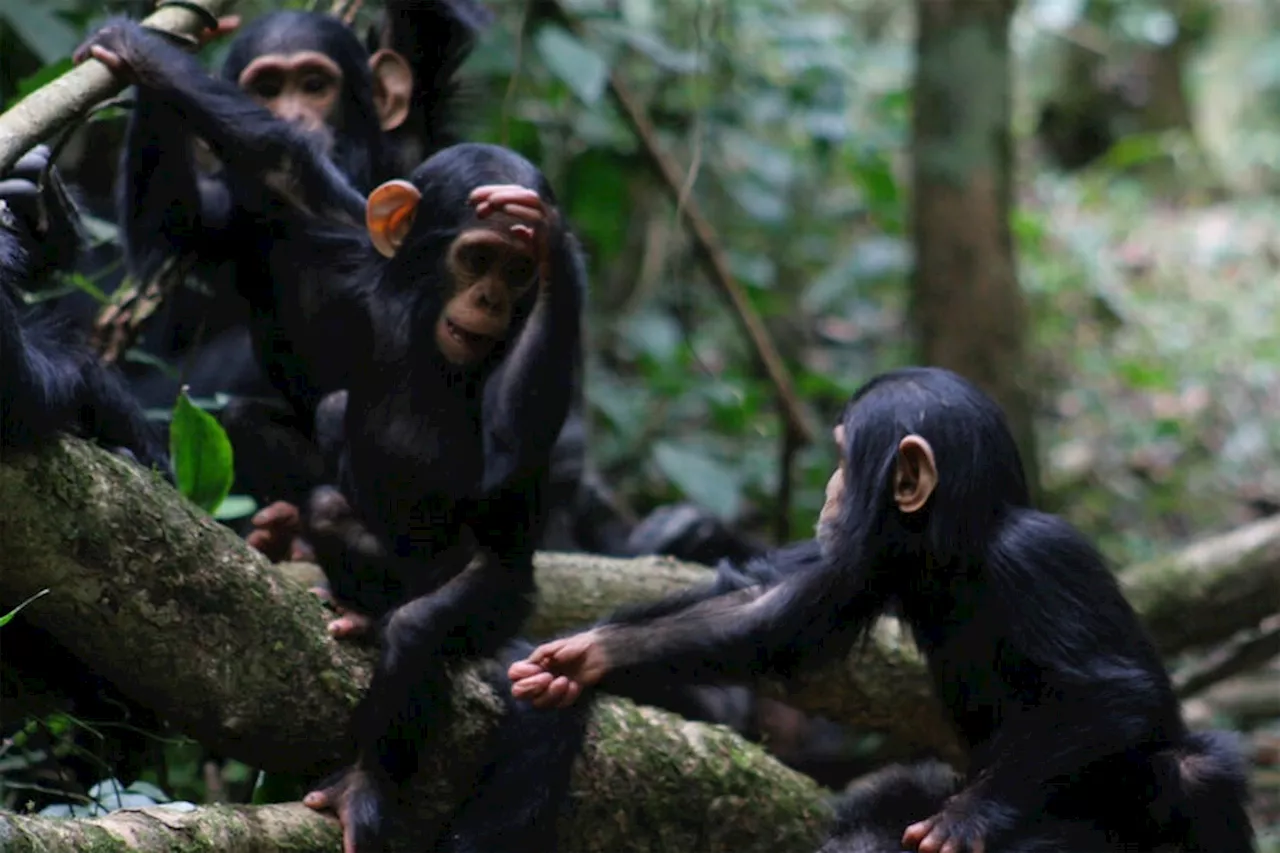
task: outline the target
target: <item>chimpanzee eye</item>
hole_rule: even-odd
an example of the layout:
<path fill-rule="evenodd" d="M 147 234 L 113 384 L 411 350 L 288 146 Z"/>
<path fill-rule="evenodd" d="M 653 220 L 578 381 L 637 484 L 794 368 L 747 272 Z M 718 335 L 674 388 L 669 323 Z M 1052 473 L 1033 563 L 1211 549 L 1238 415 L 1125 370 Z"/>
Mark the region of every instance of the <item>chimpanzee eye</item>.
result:
<path fill-rule="evenodd" d="M 488 272 L 497 260 L 497 252 L 494 247 L 483 244 L 472 244 L 461 248 L 458 253 L 458 262 L 465 269 L 476 275 L 482 275 Z"/>
<path fill-rule="evenodd" d="M 308 94 L 319 94 L 324 92 L 330 88 L 333 82 L 330 76 L 319 72 L 305 74 L 301 82 L 301 87 L 304 92 Z"/>
<path fill-rule="evenodd" d="M 252 95 L 262 99 L 269 100 L 279 96 L 282 89 L 282 80 L 279 74 L 265 72 L 254 77 L 250 82 L 248 90 Z"/>
<path fill-rule="evenodd" d="M 536 268 L 532 259 L 524 256 L 515 256 L 508 261 L 505 268 L 505 277 L 510 288 L 524 288 L 531 284 L 536 272 Z"/>

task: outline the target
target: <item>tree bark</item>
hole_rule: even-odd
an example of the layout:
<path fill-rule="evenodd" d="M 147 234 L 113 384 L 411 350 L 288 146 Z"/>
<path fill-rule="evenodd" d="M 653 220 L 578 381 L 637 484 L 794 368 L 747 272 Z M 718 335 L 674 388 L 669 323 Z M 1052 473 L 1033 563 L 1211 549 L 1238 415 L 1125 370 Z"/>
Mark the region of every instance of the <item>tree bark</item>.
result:
<path fill-rule="evenodd" d="M 1039 465 L 1034 433 L 1034 405 L 1026 345 L 1027 311 L 1017 282 L 1009 224 L 1012 175 L 1010 128 L 1011 92 L 1008 28 L 1016 3 L 1012 0 L 917 0 L 917 68 L 915 77 L 912 152 L 912 219 L 916 261 L 912 284 L 911 317 L 922 361 L 953 370 L 974 382 L 1001 403 L 1022 453 L 1033 493 L 1039 490 Z"/>
<path fill-rule="evenodd" d="M 0 603 L 16 602 L 45 587 L 53 590 L 24 609 L 21 616 L 56 639 L 130 697 L 160 713 L 181 731 L 227 756 L 268 771 L 316 774 L 350 759 L 346 720 L 369 675 L 370 653 L 353 644 L 334 642 L 325 632 L 326 613 L 298 578 L 271 565 L 149 473 L 76 439 L 64 439 L 37 454 L 11 455 L 0 466 Z M 566 849 L 623 851 L 655 849 L 812 851 L 829 814 L 819 786 L 723 728 L 689 723 L 673 715 L 603 696 L 596 702 L 583 755 L 575 766 L 571 795 L 575 806 L 561 829 Z M 322 816 L 302 814 L 302 823 L 273 822 L 280 812 L 221 808 L 184 817 L 161 809 L 134 823 L 90 822 L 84 825 L 27 817 L 9 817 L 0 832 L 8 850 L 83 850 L 89 843 L 132 844 L 144 825 L 153 834 L 141 849 L 162 849 L 176 837 L 200 840 L 192 849 L 235 849 L 227 839 L 247 832 L 304 841 L 316 832 L 320 849 L 333 850 L 336 837 Z M 494 666 L 482 661 L 455 674 L 451 723 L 434 732 L 424 749 L 413 799 L 416 819 L 428 830 L 473 788 L 484 741 L 501 717 L 499 699 L 474 670 Z"/>

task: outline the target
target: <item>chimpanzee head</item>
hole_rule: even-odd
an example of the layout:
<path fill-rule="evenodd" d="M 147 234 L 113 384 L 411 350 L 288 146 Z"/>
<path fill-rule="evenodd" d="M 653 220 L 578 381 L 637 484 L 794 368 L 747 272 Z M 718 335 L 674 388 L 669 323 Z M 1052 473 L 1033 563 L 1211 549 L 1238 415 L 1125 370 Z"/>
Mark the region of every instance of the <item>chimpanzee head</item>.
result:
<path fill-rule="evenodd" d="M 408 181 L 394 180 L 377 187 L 369 197 L 366 217 L 372 245 L 389 260 L 383 280 L 390 290 L 412 295 L 414 322 L 434 324 L 436 346 L 445 360 L 456 368 L 485 370 L 495 366 L 519 335 L 535 303 L 547 247 L 562 239 L 552 190 L 539 169 L 516 153 L 495 145 L 464 143 L 441 150 L 418 167 Z M 525 200 L 480 215 L 474 193 L 481 187 L 502 188 L 525 194 Z"/>
<path fill-rule="evenodd" d="M 233 39 L 221 74 L 279 117 L 299 124 L 326 139 L 331 158 L 362 192 L 395 173 L 392 155 L 384 133 L 402 124 L 408 117 L 414 82 L 409 64 L 394 50 L 381 50 L 370 57 L 355 34 L 338 18 L 319 13 L 285 10 L 265 14 L 246 27 Z"/>
<path fill-rule="evenodd" d="M 855 392 L 834 432 L 841 462 L 827 485 L 827 499 L 819 518 L 818 535 L 828 555 L 861 560 L 911 560 L 927 556 L 935 563 L 967 558 L 984 548 L 1002 513 L 1009 507 L 1029 505 L 1029 495 L 1019 454 L 1000 407 L 973 385 L 951 371 L 938 368 L 907 368 L 884 373 Z"/>

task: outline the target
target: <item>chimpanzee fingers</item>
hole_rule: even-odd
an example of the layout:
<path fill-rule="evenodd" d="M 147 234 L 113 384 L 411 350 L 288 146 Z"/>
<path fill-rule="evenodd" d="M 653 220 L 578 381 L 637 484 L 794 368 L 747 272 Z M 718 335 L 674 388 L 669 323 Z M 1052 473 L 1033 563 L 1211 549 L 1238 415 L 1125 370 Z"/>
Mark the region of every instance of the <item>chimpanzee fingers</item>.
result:
<path fill-rule="evenodd" d="M 329 789 L 323 790 L 314 790 L 304 796 L 303 803 L 310 808 L 319 811 L 331 810 L 333 807 L 329 795 Z"/>
<path fill-rule="evenodd" d="M 548 668 L 555 661 L 557 653 L 561 647 L 565 644 L 565 640 L 553 640 L 536 647 L 528 657 L 527 660 L 543 668 Z"/>
<path fill-rule="evenodd" d="M 300 562 L 315 562 L 316 555 L 314 550 L 306 540 L 299 536 L 295 536 L 290 550 L 289 557 L 291 561 Z"/>
<path fill-rule="evenodd" d="M 252 517 L 251 522 L 255 527 L 266 527 L 274 524 L 285 523 L 297 523 L 301 520 L 298 508 L 294 504 L 283 501 L 276 501 L 261 510 Z"/>
<path fill-rule="evenodd" d="M 508 670 L 508 677 L 513 683 L 539 674 L 545 672 L 544 668 L 529 660 L 522 660 L 511 664 Z"/>
<path fill-rule="evenodd" d="M 344 639 L 366 635 L 372 627 L 372 619 L 365 615 L 347 611 L 327 624 L 327 629 L 329 634 L 336 639 Z"/>
<path fill-rule="evenodd" d="M 581 684 L 576 681 L 561 677 L 563 678 L 556 681 L 564 680 L 564 684 L 560 699 L 556 706 L 561 709 L 569 707 L 575 703 L 581 694 L 583 689 Z M 554 689 L 557 683 L 553 683 Z"/>
<path fill-rule="evenodd" d="M 357 853 L 354 835 L 354 828 L 344 817 L 342 800 L 345 787 L 345 780 L 341 780 L 328 788 L 314 790 L 308 793 L 303 800 L 303 804 L 314 810 L 333 812 L 343 830 L 343 853 Z"/>
<path fill-rule="evenodd" d="M 10 202 L 17 200 L 33 199 L 39 196 L 39 188 L 32 181 L 25 178 L 13 178 L 0 181 L 0 197 Z"/>
<path fill-rule="evenodd" d="M 336 606 L 336 601 L 330 589 L 324 586 L 311 586 L 308 591 L 317 596 L 322 601 L 332 606 Z"/>
<path fill-rule="evenodd" d="M 939 821 L 939 817 L 935 816 L 910 825 L 904 831 L 901 842 L 904 846 L 915 849 L 922 843 Z"/>
<path fill-rule="evenodd" d="M 514 698 L 532 701 L 544 694 L 555 678 L 551 673 L 539 669 L 538 673 L 513 680 L 511 691 Z"/>
<path fill-rule="evenodd" d="M 474 189 L 469 196 L 468 200 L 470 204 L 477 204 L 485 201 L 489 201 L 499 206 L 509 202 L 522 203 L 537 207 L 541 207 L 541 199 L 536 191 L 521 185 L 508 185 L 496 184 L 480 186 Z"/>
<path fill-rule="evenodd" d="M 48 166 L 51 154 L 50 146 L 43 144 L 38 144 L 21 156 L 11 169 L 12 176 L 22 177 L 35 181 Z"/>
<path fill-rule="evenodd" d="M 202 30 L 198 37 L 199 42 L 203 46 L 234 32 L 238 29 L 241 23 L 241 15 L 229 15 L 217 18 L 217 28 L 210 30 Z"/>
<path fill-rule="evenodd" d="M 115 76 L 128 77 L 131 71 L 129 65 L 116 53 L 101 45 L 91 44 L 87 50 L 87 55 L 81 55 L 75 60 L 77 64 L 89 57 L 96 59 L 108 68 Z"/>

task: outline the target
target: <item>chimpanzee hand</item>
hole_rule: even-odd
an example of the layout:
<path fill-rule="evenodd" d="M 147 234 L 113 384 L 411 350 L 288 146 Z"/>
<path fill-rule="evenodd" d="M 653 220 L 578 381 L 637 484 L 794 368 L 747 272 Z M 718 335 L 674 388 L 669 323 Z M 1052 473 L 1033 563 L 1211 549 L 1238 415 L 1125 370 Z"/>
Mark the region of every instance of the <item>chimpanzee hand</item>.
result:
<path fill-rule="evenodd" d="M 352 811 L 357 805 L 356 800 L 372 785 L 367 777 L 358 769 L 352 768 L 338 776 L 329 780 L 319 788 L 308 793 L 303 800 L 304 805 L 318 811 L 333 811 L 342 827 L 343 843 L 343 853 L 356 853 L 355 829 Z"/>
<path fill-rule="evenodd" d="M 40 188 L 41 178 L 49 164 L 50 150 L 47 145 L 37 145 L 21 157 L 0 183 L 0 226 L 11 229 L 22 227 L 37 235 L 41 230 L 42 214 L 40 200 Z"/>
<path fill-rule="evenodd" d="M 477 218 L 483 219 L 499 211 L 511 217 L 531 223 L 512 226 L 511 231 L 528 249 L 537 265 L 540 288 L 548 285 L 551 279 L 549 243 L 549 233 L 557 218 L 555 209 L 547 206 L 535 190 L 516 185 L 487 185 L 476 188 L 469 197 L 469 203 L 475 206 Z"/>
<path fill-rule="evenodd" d="M 512 682 L 512 694 L 515 698 L 528 700 L 537 708 L 563 708 L 572 705 L 580 695 L 583 689 L 599 682 L 609 669 L 609 662 L 598 631 L 590 631 L 545 643 L 535 649 L 526 660 L 516 662 L 509 667 L 508 675 Z"/>
<path fill-rule="evenodd" d="M 254 529 L 246 536 L 246 543 L 266 556 L 273 562 L 291 561 L 315 561 L 314 551 L 302 536 L 302 519 L 298 507 L 286 501 L 276 501 L 255 514 L 250 521 Z"/>
<path fill-rule="evenodd" d="M 136 22 L 125 19 L 111 19 L 87 38 L 76 50 L 73 55 L 73 62 L 78 65 L 90 58 L 94 58 L 101 62 L 117 77 L 131 83 L 136 83 L 138 76 L 129 59 L 137 54 L 132 48 L 137 37 L 146 35 L 145 31 Z"/>
<path fill-rule="evenodd" d="M 313 490 L 309 499 L 306 517 L 306 534 L 316 542 L 322 553 L 333 553 L 332 543 L 339 543 L 339 550 L 352 549 L 372 554 L 381 552 L 381 547 L 360 521 L 344 495 L 336 487 L 322 486 Z M 354 638 L 366 635 L 371 631 L 374 621 L 370 616 L 352 609 L 337 599 L 327 590 L 312 588 L 314 592 L 327 602 L 338 616 L 326 626 L 330 635 L 338 639 Z"/>
<path fill-rule="evenodd" d="M 980 809 L 971 808 L 972 800 L 962 793 L 951 798 L 941 812 L 931 817 L 908 826 L 903 835 L 902 843 L 905 848 L 923 853 L 984 853 L 990 828 Z"/>

